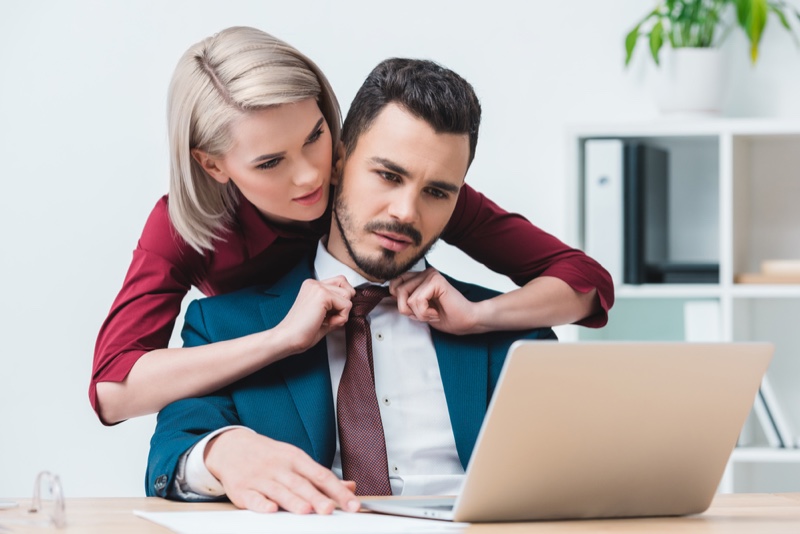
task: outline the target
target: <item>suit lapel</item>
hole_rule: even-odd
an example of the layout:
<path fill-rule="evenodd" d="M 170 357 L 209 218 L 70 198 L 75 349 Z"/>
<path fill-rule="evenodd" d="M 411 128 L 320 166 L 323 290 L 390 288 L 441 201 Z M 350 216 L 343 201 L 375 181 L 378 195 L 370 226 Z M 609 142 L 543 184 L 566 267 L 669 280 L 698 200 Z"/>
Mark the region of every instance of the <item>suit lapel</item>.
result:
<path fill-rule="evenodd" d="M 335 421 L 326 343 L 324 339 L 304 353 L 290 356 L 275 364 L 275 368 L 281 373 L 294 402 L 313 449 L 314 455 L 320 464 L 331 466 L 335 451 Z M 304 280 L 314 277 L 310 260 L 302 262 L 282 279 L 269 288 L 260 307 L 266 328 L 272 328 L 285 318 L 295 301 Z"/>
<path fill-rule="evenodd" d="M 484 344 L 475 343 L 477 339 L 484 338 L 473 336 L 454 336 L 431 329 L 432 339 L 436 351 L 450 418 L 453 429 L 457 451 L 462 464 L 465 470 L 475 444 L 488 404 L 488 347 Z"/>

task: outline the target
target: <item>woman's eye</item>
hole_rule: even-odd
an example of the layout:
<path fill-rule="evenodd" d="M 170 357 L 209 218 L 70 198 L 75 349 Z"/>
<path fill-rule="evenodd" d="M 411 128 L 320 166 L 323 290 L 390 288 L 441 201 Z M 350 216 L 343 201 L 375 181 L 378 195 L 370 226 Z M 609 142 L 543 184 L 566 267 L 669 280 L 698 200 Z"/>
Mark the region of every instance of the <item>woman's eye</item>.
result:
<path fill-rule="evenodd" d="M 308 139 L 306 143 L 306 144 L 310 144 L 315 142 L 321 137 L 324 132 L 322 128 L 320 128 L 311 135 Z"/>
<path fill-rule="evenodd" d="M 268 170 L 273 168 L 277 166 L 283 158 L 275 158 L 267 161 L 258 165 L 257 168 L 263 170 Z"/>

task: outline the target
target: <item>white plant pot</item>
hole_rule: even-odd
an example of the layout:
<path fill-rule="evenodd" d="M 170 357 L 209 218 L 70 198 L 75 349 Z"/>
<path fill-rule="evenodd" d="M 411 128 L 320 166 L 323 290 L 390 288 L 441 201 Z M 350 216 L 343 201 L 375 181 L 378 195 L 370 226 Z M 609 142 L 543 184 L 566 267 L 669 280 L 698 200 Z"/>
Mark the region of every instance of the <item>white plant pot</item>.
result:
<path fill-rule="evenodd" d="M 657 78 L 657 104 L 662 113 L 666 114 L 715 116 L 721 112 L 724 89 L 724 63 L 720 50 L 713 48 L 664 48 L 662 52 L 662 59 Z"/>

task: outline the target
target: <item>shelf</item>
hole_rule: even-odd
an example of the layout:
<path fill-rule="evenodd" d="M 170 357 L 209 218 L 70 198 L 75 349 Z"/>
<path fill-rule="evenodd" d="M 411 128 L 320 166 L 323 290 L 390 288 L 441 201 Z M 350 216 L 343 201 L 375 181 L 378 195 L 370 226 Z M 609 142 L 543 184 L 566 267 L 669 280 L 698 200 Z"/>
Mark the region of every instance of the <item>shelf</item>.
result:
<path fill-rule="evenodd" d="M 734 284 L 731 290 L 731 294 L 736 298 L 800 298 L 800 284 Z"/>
<path fill-rule="evenodd" d="M 622 285 L 616 287 L 616 295 L 620 298 L 719 298 L 724 295 L 729 294 L 735 298 L 800 298 L 800 284 L 735 284 L 724 288 L 715 284 L 644 284 L 640 285 Z"/>
<path fill-rule="evenodd" d="M 733 452 L 730 458 L 732 462 L 767 462 L 778 463 L 785 462 L 789 463 L 800 462 L 800 449 L 788 449 L 765 447 L 737 447 Z"/>
<path fill-rule="evenodd" d="M 800 191 L 800 119 L 690 119 L 684 118 L 634 122 L 583 123 L 568 128 L 568 232 L 572 242 L 582 245 L 609 268 L 615 281 L 617 300 L 606 327 L 596 330 L 580 329 L 574 334 L 578 340 L 772 342 L 776 351 L 767 373 L 790 426 L 796 434 L 800 429 L 800 332 L 795 323 L 800 314 L 800 280 L 785 279 L 780 285 L 766 279 L 750 278 L 746 284 L 734 280 L 738 273 L 761 273 L 764 261 L 800 258 L 800 210 L 796 209 Z M 668 218 L 640 224 L 639 232 L 653 239 L 644 239 L 645 263 L 719 264 L 719 282 L 699 284 L 623 284 L 625 260 L 640 259 L 625 256 L 625 203 L 648 201 L 625 194 L 624 185 L 661 184 L 665 170 L 667 185 L 648 198 L 665 198 Z M 800 491 L 800 450 L 742 446 L 731 455 L 730 487 L 737 478 L 739 491 Z M 650 171 L 651 182 L 631 172 L 631 161 L 624 159 L 634 145 L 668 153 L 666 165 L 661 157 L 657 171 Z M 666 254 L 662 244 L 666 235 Z"/>
<path fill-rule="evenodd" d="M 744 119 L 704 119 L 700 120 L 672 119 L 651 120 L 646 122 L 604 123 L 579 124 L 571 128 L 574 136 L 581 137 L 638 137 L 671 136 L 681 137 L 718 135 L 755 136 L 775 136 L 796 135 L 800 134 L 800 121 L 792 120 L 758 119 Z"/>
<path fill-rule="evenodd" d="M 722 295 L 722 290 L 720 286 L 716 284 L 644 284 L 640 285 L 622 285 L 616 287 L 616 295 L 620 298 L 718 298 Z"/>

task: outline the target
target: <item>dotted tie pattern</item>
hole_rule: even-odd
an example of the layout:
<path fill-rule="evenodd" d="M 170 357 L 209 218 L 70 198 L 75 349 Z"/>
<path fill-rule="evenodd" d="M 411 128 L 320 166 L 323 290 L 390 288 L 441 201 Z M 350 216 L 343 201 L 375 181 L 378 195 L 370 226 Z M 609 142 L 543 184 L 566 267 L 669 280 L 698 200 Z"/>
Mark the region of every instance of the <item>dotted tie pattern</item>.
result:
<path fill-rule="evenodd" d="M 366 317 L 383 298 L 389 296 L 389 288 L 368 284 L 357 287 L 348 321 L 345 325 L 347 358 L 337 394 L 337 416 L 341 451 L 341 457 L 344 479 L 356 481 L 356 495 L 391 495 L 385 439 L 375 387 L 370 327 Z"/>

